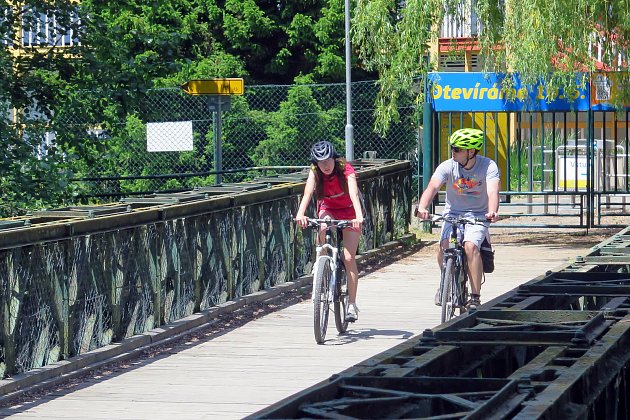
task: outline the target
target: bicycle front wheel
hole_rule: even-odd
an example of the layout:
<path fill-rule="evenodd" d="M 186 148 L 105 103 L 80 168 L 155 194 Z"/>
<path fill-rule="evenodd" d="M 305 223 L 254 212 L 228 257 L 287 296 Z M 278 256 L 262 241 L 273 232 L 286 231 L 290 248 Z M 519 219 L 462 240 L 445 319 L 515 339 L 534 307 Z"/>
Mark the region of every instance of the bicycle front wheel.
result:
<path fill-rule="evenodd" d="M 442 323 L 449 321 L 454 315 L 456 307 L 456 303 L 453 298 L 454 296 L 454 287 L 456 279 L 455 266 L 455 262 L 453 258 L 449 258 L 442 270 L 441 287 L 442 294 L 441 295 L 442 308 L 441 319 Z"/>
<path fill-rule="evenodd" d="M 348 321 L 345 319 L 347 311 L 349 298 L 347 284 L 347 276 L 343 262 L 340 260 L 337 275 L 336 298 L 334 302 L 334 311 L 336 328 L 339 333 L 343 333 L 346 332 L 348 325 Z"/>
<path fill-rule="evenodd" d="M 324 342 L 326 333 L 329 313 L 329 288 L 332 275 L 331 263 L 329 258 L 323 256 L 317 263 L 317 269 L 314 278 L 314 291 L 313 295 L 314 315 L 314 332 L 316 343 L 321 344 Z"/>

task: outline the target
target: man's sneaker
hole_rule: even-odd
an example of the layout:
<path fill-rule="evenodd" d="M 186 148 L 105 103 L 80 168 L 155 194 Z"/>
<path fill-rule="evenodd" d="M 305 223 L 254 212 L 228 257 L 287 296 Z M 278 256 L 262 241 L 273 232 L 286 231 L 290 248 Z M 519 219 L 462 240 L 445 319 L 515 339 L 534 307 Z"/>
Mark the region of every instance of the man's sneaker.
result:
<path fill-rule="evenodd" d="M 358 320 L 358 316 L 359 310 L 355 303 L 350 303 L 348 307 L 347 313 L 345 319 L 348 322 L 354 322 Z"/>
<path fill-rule="evenodd" d="M 436 306 L 441 306 L 441 291 L 439 287 L 438 288 L 435 295 L 435 299 L 434 301 Z"/>
<path fill-rule="evenodd" d="M 476 296 L 471 296 L 471 297 L 467 303 L 466 305 L 466 309 L 469 310 L 476 310 L 478 306 L 481 306 L 480 297 Z"/>

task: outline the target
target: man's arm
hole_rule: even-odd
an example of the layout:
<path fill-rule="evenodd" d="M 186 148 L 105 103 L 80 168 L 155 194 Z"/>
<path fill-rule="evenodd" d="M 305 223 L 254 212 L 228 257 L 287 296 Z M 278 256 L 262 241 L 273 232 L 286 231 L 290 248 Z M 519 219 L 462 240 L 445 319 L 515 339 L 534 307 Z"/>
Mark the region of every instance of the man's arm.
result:
<path fill-rule="evenodd" d="M 499 202 L 500 180 L 497 178 L 487 182 L 488 206 L 488 213 L 485 214 L 486 218 L 492 222 L 496 222 L 499 218 L 498 216 Z"/>
<path fill-rule="evenodd" d="M 422 194 L 419 200 L 418 204 L 418 208 L 416 213 L 416 217 L 423 219 L 428 219 L 430 214 L 428 210 L 428 206 L 432 201 L 435 195 L 443 185 L 443 181 L 441 179 L 434 176 L 431 179 L 427 187 Z"/>

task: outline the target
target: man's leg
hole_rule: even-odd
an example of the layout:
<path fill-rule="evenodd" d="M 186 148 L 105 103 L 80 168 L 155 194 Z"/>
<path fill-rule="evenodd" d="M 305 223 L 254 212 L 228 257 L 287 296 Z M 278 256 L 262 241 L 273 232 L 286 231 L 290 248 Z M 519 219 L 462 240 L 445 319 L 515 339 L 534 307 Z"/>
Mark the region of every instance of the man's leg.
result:
<path fill-rule="evenodd" d="M 483 268 L 482 261 L 478 246 L 472 242 L 465 242 L 464 244 L 468 265 L 468 270 L 471 286 L 471 294 L 480 296 L 481 282 L 483 274 Z"/>
<path fill-rule="evenodd" d="M 488 232 L 487 227 L 479 225 L 466 225 L 464 236 L 464 248 L 466 253 L 468 268 L 468 273 L 470 281 L 470 305 L 475 306 L 480 303 L 481 287 L 483 272 L 483 265 L 480 252 L 481 244 L 486 237 Z"/>

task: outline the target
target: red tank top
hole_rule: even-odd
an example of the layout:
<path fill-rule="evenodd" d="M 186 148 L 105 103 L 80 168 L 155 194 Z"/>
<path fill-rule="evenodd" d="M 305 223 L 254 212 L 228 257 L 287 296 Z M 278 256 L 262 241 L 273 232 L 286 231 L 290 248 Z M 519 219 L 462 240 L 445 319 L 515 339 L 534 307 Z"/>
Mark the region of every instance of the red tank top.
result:
<path fill-rule="evenodd" d="M 324 175 L 323 180 L 323 188 L 324 198 L 319 209 L 325 210 L 326 209 L 341 209 L 354 206 L 353 205 L 349 195 L 343 191 L 336 174 L 332 174 L 331 176 Z M 349 176 L 356 173 L 354 168 L 349 163 L 345 163 L 344 174 L 346 181 Z"/>

